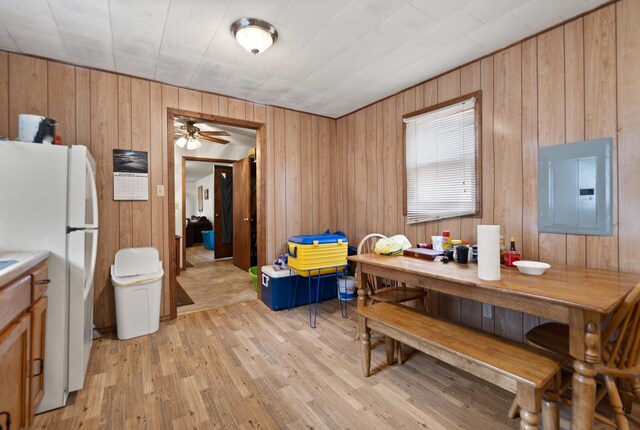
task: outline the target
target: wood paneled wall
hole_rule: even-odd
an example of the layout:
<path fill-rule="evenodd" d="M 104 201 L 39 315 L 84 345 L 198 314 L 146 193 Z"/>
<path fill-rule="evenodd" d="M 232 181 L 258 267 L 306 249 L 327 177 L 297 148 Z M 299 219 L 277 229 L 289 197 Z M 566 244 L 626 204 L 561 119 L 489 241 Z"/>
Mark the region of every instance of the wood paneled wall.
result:
<path fill-rule="evenodd" d="M 265 167 L 266 247 L 265 261 L 269 262 L 284 251 L 287 237 L 294 234 L 320 232 L 330 227 L 330 208 L 329 180 L 332 170 L 328 160 L 330 147 L 335 146 L 335 120 L 267 106 L 223 96 L 166 85 L 146 80 L 0 51 L 0 135 L 17 136 L 19 113 L 30 113 L 48 116 L 58 121 L 58 131 L 64 144 L 80 144 L 88 146 L 97 163 L 100 218 L 99 252 L 95 278 L 95 324 L 102 328 L 115 326 L 114 292 L 109 279 L 109 270 L 117 250 L 123 247 L 155 246 L 160 252 L 165 272 L 162 315 L 169 316 L 169 247 L 174 245 L 174 233 L 168 230 L 170 214 L 174 213 L 174 204 L 167 197 L 156 197 L 156 186 L 163 184 L 167 196 L 170 180 L 166 125 L 168 107 L 266 124 L 266 153 L 257 155 Z M 149 152 L 150 196 L 149 201 L 119 202 L 113 200 L 112 153 L 113 148 L 142 150 Z"/>
<path fill-rule="evenodd" d="M 430 236 L 449 228 L 453 236 L 474 241 L 477 224 L 500 224 L 505 237 L 514 236 L 525 258 L 626 271 L 640 271 L 635 251 L 640 240 L 640 191 L 640 102 L 640 27 L 640 1 L 623 0 L 379 102 L 336 120 L 121 75 L 0 51 L 0 135 L 17 136 L 17 114 L 32 113 L 56 118 L 63 143 L 88 145 L 97 162 L 101 228 L 99 258 L 95 281 L 95 323 L 101 328 L 115 325 L 114 298 L 108 270 L 119 247 L 152 245 L 160 250 L 165 270 L 169 274 L 169 248 L 173 243 L 173 233 L 167 230 L 174 203 L 155 195 L 156 185 L 168 186 L 170 161 L 167 154 L 166 115 L 169 107 L 267 124 L 265 153 L 258 155 L 265 168 L 266 262 L 271 261 L 286 249 L 286 238 L 294 234 L 321 232 L 328 228 L 344 230 L 354 245 L 368 232 L 403 233 L 413 242 L 430 240 Z M 402 115 L 478 89 L 482 90 L 482 218 L 461 218 L 407 226 L 402 213 L 403 189 Z M 614 193 L 614 235 L 608 238 L 537 233 L 537 147 L 605 136 L 613 136 L 616 150 Z M 482 318 L 480 304 L 442 296 L 431 299 L 431 306 L 442 315 L 519 340 L 527 328 L 538 323 L 536 318 L 496 308 L 493 318 Z M 149 151 L 150 175 L 150 200 L 146 202 L 113 202 L 112 151 L 115 147 Z M 167 275 L 164 286 L 162 316 L 169 315 Z"/>
<path fill-rule="evenodd" d="M 475 241 L 477 224 L 499 224 L 506 239 L 514 235 L 518 247 L 527 259 L 605 269 L 640 272 L 640 263 L 633 248 L 640 240 L 640 190 L 640 43 L 640 1 L 625 0 L 610 5 L 386 99 L 337 120 L 337 141 L 332 150 L 332 194 L 339 204 L 332 206 L 332 227 L 343 229 L 354 244 L 370 232 L 406 235 L 412 243 L 430 241 L 430 236 L 448 228 L 452 237 Z M 406 225 L 402 207 L 403 181 L 402 173 L 403 153 L 402 115 L 480 89 L 482 92 L 482 218 L 459 218 L 413 225 Z M 537 233 L 537 151 L 539 147 L 600 137 L 612 137 L 614 141 L 614 234 L 608 237 Z M 430 305 L 440 315 L 520 341 L 528 328 L 539 323 L 538 318 L 496 308 L 492 318 L 482 318 L 481 304 L 442 296 L 432 298 Z"/>

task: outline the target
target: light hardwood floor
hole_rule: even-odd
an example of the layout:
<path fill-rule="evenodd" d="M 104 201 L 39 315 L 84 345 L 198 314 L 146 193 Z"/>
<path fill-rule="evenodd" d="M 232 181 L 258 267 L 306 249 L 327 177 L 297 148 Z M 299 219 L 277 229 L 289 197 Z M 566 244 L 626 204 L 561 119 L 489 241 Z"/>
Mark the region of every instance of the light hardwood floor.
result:
<path fill-rule="evenodd" d="M 194 304 L 178 307 L 179 314 L 213 308 L 256 299 L 257 295 L 254 289 L 249 273 L 233 265 L 232 259 L 214 260 L 214 252 L 206 249 L 200 244 L 195 246 L 187 248 L 187 260 L 194 265 L 181 272 L 177 279 L 180 284 L 192 299 Z"/>
<path fill-rule="evenodd" d="M 317 329 L 310 329 L 306 305 L 290 311 L 272 312 L 259 301 L 255 300 L 200 312 L 181 315 L 175 321 L 161 324 L 160 332 L 128 341 L 105 338 L 95 341 L 84 389 L 70 397 L 68 407 L 37 416 L 34 429 L 235 429 L 415 429 L 517 429 L 519 422 L 506 417 L 512 398 L 511 394 L 420 353 L 412 353 L 404 365 L 387 366 L 382 339 L 375 335 L 373 341 L 372 376 L 365 378 L 361 375 L 359 343 L 354 341 L 355 319 L 342 319 L 336 299 L 320 304 Z M 567 420 L 563 420 L 562 427 L 568 428 Z"/>

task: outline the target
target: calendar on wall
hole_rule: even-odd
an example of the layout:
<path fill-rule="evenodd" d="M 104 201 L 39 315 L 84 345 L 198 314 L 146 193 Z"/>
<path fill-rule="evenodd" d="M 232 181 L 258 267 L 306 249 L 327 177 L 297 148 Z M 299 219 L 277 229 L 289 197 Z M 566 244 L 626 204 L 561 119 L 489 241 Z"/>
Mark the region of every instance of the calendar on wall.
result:
<path fill-rule="evenodd" d="M 148 160 L 148 156 L 147 152 L 141 151 L 114 149 L 113 154 L 114 186 L 114 200 L 149 200 Z"/>

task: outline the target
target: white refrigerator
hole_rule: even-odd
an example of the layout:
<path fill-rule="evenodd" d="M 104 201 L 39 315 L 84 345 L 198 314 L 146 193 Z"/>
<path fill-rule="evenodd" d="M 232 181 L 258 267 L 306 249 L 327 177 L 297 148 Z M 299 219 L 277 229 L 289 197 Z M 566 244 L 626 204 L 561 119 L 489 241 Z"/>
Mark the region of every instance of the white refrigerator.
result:
<path fill-rule="evenodd" d="M 7 141 L 0 141 L 0 251 L 47 250 L 51 253 L 48 261 L 50 282 L 46 293 L 48 297 L 44 367 L 44 396 L 38 409 L 38 413 L 65 406 L 69 392 L 82 389 L 92 344 L 93 306 L 93 280 L 98 242 L 98 210 L 94 160 L 85 146 L 63 146 Z"/>

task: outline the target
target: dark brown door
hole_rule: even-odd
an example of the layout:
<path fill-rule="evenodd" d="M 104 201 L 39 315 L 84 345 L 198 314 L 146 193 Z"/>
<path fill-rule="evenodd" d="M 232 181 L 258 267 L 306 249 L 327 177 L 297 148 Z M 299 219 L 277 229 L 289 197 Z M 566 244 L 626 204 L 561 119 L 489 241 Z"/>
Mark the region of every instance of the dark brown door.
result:
<path fill-rule="evenodd" d="M 248 270 L 250 266 L 251 240 L 251 209 L 250 205 L 251 189 L 251 159 L 248 157 L 233 163 L 233 217 L 234 215 L 233 229 L 234 265 L 244 270 Z"/>
<path fill-rule="evenodd" d="M 233 181 L 233 171 L 232 167 L 214 165 L 214 259 L 233 257 L 233 242 L 231 236 L 233 233 L 233 220 L 232 205 L 230 210 L 225 210 L 225 204 L 227 198 L 232 198 L 233 194 L 229 189 L 229 185 L 233 186 L 233 182 L 230 184 L 226 181 Z M 228 216 L 229 218 L 228 222 L 224 223 Z M 222 198 L 224 193 L 226 198 Z"/>

